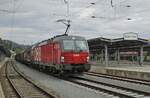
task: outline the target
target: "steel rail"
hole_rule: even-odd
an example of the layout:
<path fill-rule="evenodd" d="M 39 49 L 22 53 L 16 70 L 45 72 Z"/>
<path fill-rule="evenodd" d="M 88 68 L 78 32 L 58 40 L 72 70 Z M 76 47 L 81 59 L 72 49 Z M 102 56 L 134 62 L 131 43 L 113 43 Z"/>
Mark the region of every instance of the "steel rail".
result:
<path fill-rule="evenodd" d="M 84 86 L 97 90 L 107 92 L 114 95 L 118 96 L 122 98 L 138 98 L 136 96 L 131 94 L 131 95 L 127 93 L 121 93 L 119 91 L 120 89 L 121 91 L 122 92 L 123 91 L 130 92 L 134 94 L 138 94 L 139 97 L 140 95 L 143 96 L 149 96 L 150 94 L 150 93 L 139 91 L 131 89 L 118 86 L 110 84 L 105 83 L 92 80 L 84 78 L 78 77 L 71 77 L 73 78 L 68 80 L 68 81 L 78 84 Z M 93 83 L 96 83 L 98 85 L 103 85 L 109 87 L 115 88 L 119 90 L 118 91 L 119 92 L 109 89 L 107 89 L 96 86 L 91 86 L 93 85 L 83 83 L 78 81 L 79 80 L 81 80 Z"/>
<path fill-rule="evenodd" d="M 8 62 L 6 62 L 5 66 L 6 66 L 5 70 L 5 74 L 7 79 L 13 90 L 16 94 L 18 98 L 23 98 L 23 96 L 22 96 L 14 85 L 14 84 L 11 80 L 8 74 Z"/>
<path fill-rule="evenodd" d="M 48 98 L 58 98 L 58 96 L 53 95 L 49 93 L 42 88 L 38 86 L 39 85 L 32 82 L 32 81 L 25 76 L 20 72 L 18 71 L 16 67 L 13 63 L 12 61 L 10 62 L 15 72 L 17 72 L 17 74 L 21 76 L 23 79 L 31 84 L 40 91 L 46 95 L 50 97 Z M 19 97 L 19 98 L 23 98 L 25 97 L 21 95 L 15 86 L 11 81 L 10 83 L 13 87 L 14 91 L 16 92 Z M 7 75 L 9 79 L 10 82 L 11 80 L 8 75 L 8 72 Z"/>
<path fill-rule="evenodd" d="M 118 92 L 114 92 L 114 91 L 103 88 L 102 88 L 95 86 L 94 86 L 87 84 L 79 82 L 73 79 L 74 80 L 66 80 L 68 81 L 82 86 L 90 88 L 96 90 L 110 94 L 117 96 L 121 98 L 134 98 L 136 97 L 132 97 L 128 95 L 119 93 Z"/>
<path fill-rule="evenodd" d="M 123 81 L 134 83 L 142 84 L 145 85 L 150 86 L 150 81 L 140 79 L 136 79 L 125 77 L 117 76 L 104 74 L 92 72 L 85 72 L 85 74 L 93 76 L 101 77 L 106 78 L 118 80 Z"/>

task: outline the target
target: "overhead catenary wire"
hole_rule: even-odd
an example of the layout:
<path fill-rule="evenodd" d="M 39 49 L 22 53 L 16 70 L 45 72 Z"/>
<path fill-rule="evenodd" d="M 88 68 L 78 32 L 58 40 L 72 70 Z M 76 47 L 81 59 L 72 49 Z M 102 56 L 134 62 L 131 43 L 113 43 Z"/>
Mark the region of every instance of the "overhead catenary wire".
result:
<path fill-rule="evenodd" d="M 17 5 L 15 5 L 16 7 L 15 8 L 16 12 L 21 8 L 24 1 L 25 0 L 20 0 L 20 2 L 17 7 Z"/>
<path fill-rule="evenodd" d="M 111 6 L 114 7 L 113 2 L 113 0 L 111 0 Z"/>
<path fill-rule="evenodd" d="M 65 2 L 67 5 L 67 17 L 69 21 L 69 16 L 70 12 L 69 14 L 70 11 L 69 6 L 70 8 L 69 4 L 69 0 L 66 0 L 68 1 L 64 0 L 65 1 L 67 2 Z"/>
<path fill-rule="evenodd" d="M 64 34 L 67 35 L 68 32 L 69 34 L 69 30 L 71 25 L 70 24 L 71 20 L 69 18 L 69 0 L 64 0 L 64 2 L 67 6 L 67 19 L 59 19 L 55 22 L 60 22 L 66 25 L 67 28 L 66 29 Z"/>
<path fill-rule="evenodd" d="M 104 1 L 106 0 L 98 0 L 94 2 L 89 3 L 91 4 L 87 6 L 86 7 L 81 9 L 80 11 L 76 12 L 77 13 L 78 13 L 86 9 L 97 5 L 97 3 L 99 3 Z M 129 1 L 130 0 L 125 0 L 118 2 L 120 3 L 113 4 L 113 0 L 111 0 L 111 6 L 114 7 L 118 5 L 119 4 Z M 106 12 L 107 9 L 106 9 L 102 12 Z"/>
<path fill-rule="evenodd" d="M 97 3 L 105 1 L 106 0 L 98 0 L 94 2 L 89 3 L 91 4 L 87 6 L 81 9 L 81 10 L 74 13 L 72 14 L 75 14 L 80 13 L 80 12 L 85 10 L 86 9 L 97 5 Z M 125 0 L 118 2 L 120 3 L 113 4 L 113 0 L 111 0 L 112 5 L 114 10 L 114 17 L 116 17 L 116 13 L 118 13 L 116 11 L 117 7 L 115 7 L 119 4 L 129 1 L 130 0 Z M 103 18 L 101 19 L 107 19 L 108 17 L 103 16 L 99 16 Z M 106 13 L 108 9 L 104 9 L 102 13 Z M 111 17 L 110 19 L 112 19 Z M 91 17 L 92 17 L 92 16 L 91 15 Z M 96 18 L 96 17 L 95 16 L 95 18 Z"/>
<path fill-rule="evenodd" d="M 84 10 L 94 6 L 98 4 L 96 3 L 99 3 L 104 1 L 106 0 L 97 0 L 94 2 L 89 3 L 89 5 L 85 7 L 74 13 L 71 14 L 76 14 L 82 12 L 80 11 L 84 11 Z M 62 0 L 66 3 L 64 4 L 67 4 L 67 18 L 69 15 L 69 0 Z M 55 15 L 55 16 L 59 14 L 54 14 L 56 13 L 52 14 Z M 103 11 L 104 13 L 107 9 Z M 103 16 L 102 16 L 103 18 L 105 17 Z M 61 14 L 60 16 L 62 16 Z M 105 18 L 107 18 L 106 16 Z M 121 3 L 121 2 L 120 1 L 120 3 Z"/>
<path fill-rule="evenodd" d="M 114 12 L 113 11 L 114 15 L 113 17 L 116 18 L 120 18 L 118 17 L 117 16 L 117 8 L 118 10 L 117 5 L 121 5 L 122 3 L 130 1 L 131 0 L 124 0 L 117 3 L 116 3 L 112 0 L 110 0 L 111 7 L 113 8 Z M 93 16 L 95 15 L 91 16 L 91 18 L 95 18 L 108 19 L 114 19 L 112 17 L 100 16 Z M 104 13 L 103 14 L 107 12 L 108 10 L 109 9 L 105 9 L 100 13 Z M 127 5 L 130 7 L 131 7 L 131 5 Z"/>
<path fill-rule="evenodd" d="M 120 18 L 122 17 L 120 16 L 118 16 L 117 14 L 118 12 L 116 11 L 121 9 L 119 9 L 119 5 L 121 5 L 125 3 L 125 2 L 129 2 L 131 0 L 120 0 L 115 2 L 115 0 L 110 0 L 110 4 L 113 6 L 114 12 L 113 11 L 114 15 L 112 13 L 113 17 L 111 17 L 107 16 L 109 17 L 103 16 L 96 16 L 94 15 L 89 18 L 95 17 L 96 19 L 97 17 L 103 19 L 114 20 L 113 18 L 114 16 L 115 20 Z M 79 13 L 84 10 L 88 8 L 93 7 L 97 5 L 97 3 L 102 2 L 105 0 L 96 0 L 94 3 L 94 1 L 88 4 L 91 4 L 87 6 L 74 13 L 71 14 L 75 14 Z M 100 12 L 102 13 L 106 13 L 108 9 L 107 8 L 102 11 Z M 133 7 L 131 5 L 127 4 L 127 5 L 123 7 Z M 67 2 L 67 0 L 63 0 L 65 1 L 66 4 Z M 53 14 L 56 15 L 58 14 Z"/>
<path fill-rule="evenodd" d="M 13 11 L 4 9 L 0 9 L 0 12 L 11 13 L 15 13 Z"/>
<path fill-rule="evenodd" d="M 80 12 L 83 10 L 94 6 L 100 1 L 102 2 L 102 0 L 97 0 L 97 1 L 89 3 L 91 4 L 87 6 L 86 7 L 79 11 Z M 125 0 L 123 1 L 122 1 L 116 4 L 115 3 L 114 5 L 112 1 L 112 6 L 114 7 L 114 15 L 116 18 L 116 8 L 117 4 L 119 4 L 127 1 L 129 0 Z M 115 20 L 113 18 L 109 18 L 109 17 L 102 16 L 101 18 L 105 19 L 109 19 L 108 18 L 112 20 Z M 64 0 L 64 1 L 67 5 L 68 2 Z M 104 9 L 106 10 L 102 12 L 104 12 L 109 9 Z M 78 13 L 77 11 L 76 13 Z"/>
<path fill-rule="evenodd" d="M 13 10 L 4 10 L 5 12 L 10 13 L 11 13 L 11 17 L 10 28 L 10 33 L 13 33 L 14 31 L 15 17 L 15 13 L 16 15 L 17 11 L 21 5 L 20 3 L 19 6 L 16 6 L 16 2 L 19 2 L 17 0 L 13 0 L 11 1 L 12 9 Z M 24 0 L 22 0 L 22 1 L 23 1 Z"/>
<path fill-rule="evenodd" d="M 84 10 L 93 6 L 97 3 L 101 1 L 101 2 L 106 0 L 97 0 L 97 1 L 89 3 L 89 5 L 83 8 L 82 8 L 78 11 L 74 13 L 71 14 L 77 14 Z M 66 3 L 64 4 L 69 4 L 69 0 L 62 0 Z M 59 14 L 54 13 L 53 14 L 53 15 L 58 16 L 64 16 Z M 66 12 L 70 13 L 70 9 L 66 9 L 69 10 Z M 69 5 L 68 8 L 70 7 Z"/>
<path fill-rule="evenodd" d="M 13 12 L 11 18 L 12 18 L 11 21 L 11 30 L 10 30 L 12 34 L 13 32 L 14 26 L 15 14 L 15 0 L 12 0 L 12 8 Z"/>

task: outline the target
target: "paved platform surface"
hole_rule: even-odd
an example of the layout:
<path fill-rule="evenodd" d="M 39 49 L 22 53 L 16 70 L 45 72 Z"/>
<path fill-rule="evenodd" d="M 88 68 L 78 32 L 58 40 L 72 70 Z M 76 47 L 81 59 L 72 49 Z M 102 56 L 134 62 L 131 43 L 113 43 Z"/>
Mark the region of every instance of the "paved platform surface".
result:
<path fill-rule="evenodd" d="M 150 65 L 138 66 L 133 66 L 127 65 L 129 66 L 122 66 L 108 67 L 96 66 L 92 66 L 91 70 L 89 71 L 93 72 L 105 74 L 112 75 L 120 76 L 125 77 L 138 79 L 149 80 L 150 82 Z"/>

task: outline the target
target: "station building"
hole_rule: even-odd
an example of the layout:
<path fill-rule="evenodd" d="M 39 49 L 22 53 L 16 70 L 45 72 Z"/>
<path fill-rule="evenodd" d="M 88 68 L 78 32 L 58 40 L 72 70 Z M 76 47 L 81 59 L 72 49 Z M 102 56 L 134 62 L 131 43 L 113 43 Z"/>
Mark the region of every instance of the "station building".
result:
<path fill-rule="evenodd" d="M 137 33 L 124 33 L 122 38 L 113 39 L 109 39 L 101 37 L 90 39 L 88 41 L 90 53 L 90 57 L 91 63 L 101 65 L 107 66 L 124 65 L 138 65 L 142 66 L 144 64 L 148 65 L 149 63 L 150 65 L 150 42 L 146 39 L 139 38 Z"/>

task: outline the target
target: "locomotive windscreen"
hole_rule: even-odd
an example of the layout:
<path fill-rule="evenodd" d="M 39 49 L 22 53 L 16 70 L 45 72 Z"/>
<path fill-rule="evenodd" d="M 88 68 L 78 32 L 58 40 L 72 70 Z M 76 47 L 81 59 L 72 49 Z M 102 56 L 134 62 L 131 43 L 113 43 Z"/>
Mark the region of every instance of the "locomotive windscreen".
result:
<path fill-rule="evenodd" d="M 88 46 L 86 41 L 84 40 L 63 40 L 63 46 L 64 50 L 74 50 L 81 51 L 88 50 Z"/>

